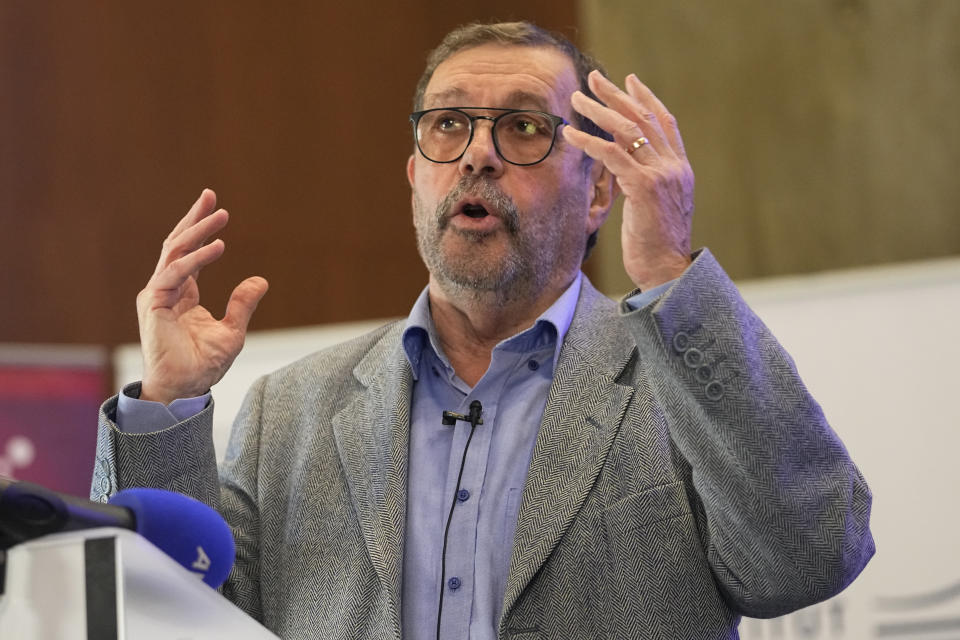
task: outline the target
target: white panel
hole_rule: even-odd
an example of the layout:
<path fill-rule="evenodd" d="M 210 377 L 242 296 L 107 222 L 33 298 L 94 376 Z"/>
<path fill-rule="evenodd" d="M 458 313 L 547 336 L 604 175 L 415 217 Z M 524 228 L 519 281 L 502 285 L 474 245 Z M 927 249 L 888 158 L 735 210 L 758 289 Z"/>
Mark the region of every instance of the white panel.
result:
<path fill-rule="evenodd" d="M 5 592 L 0 598 L 0 639 L 40 640 L 67 638 L 84 638 L 87 623 L 85 587 L 85 561 L 83 544 L 62 544 L 56 538 L 48 537 L 15 546 L 7 551 Z"/>
<path fill-rule="evenodd" d="M 145 539 L 134 532 L 112 528 L 97 528 L 49 535 L 17 545 L 9 550 L 6 592 L 0 599 L 0 636 L 5 640 L 79 640 L 87 637 L 86 584 L 84 546 L 87 539 L 114 538 L 117 551 L 117 636 L 119 640 L 235 640 L 240 638 L 252 640 L 277 640 L 274 635 Z"/>

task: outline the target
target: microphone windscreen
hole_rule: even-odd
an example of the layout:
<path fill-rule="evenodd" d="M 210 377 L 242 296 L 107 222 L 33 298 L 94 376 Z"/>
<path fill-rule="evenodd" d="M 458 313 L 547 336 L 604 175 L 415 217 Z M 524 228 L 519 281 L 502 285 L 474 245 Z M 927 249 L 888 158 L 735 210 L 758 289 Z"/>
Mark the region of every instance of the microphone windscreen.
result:
<path fill-rule="evenodd" d="M 133 513 L 137 532 L 188 570 L 201 576 L 204 582 L 215 589 L 227 579 L 234 562 L 235 554 L 234 540 L 230 528 L 218 512 L 202 502 L 176 492 L 150 488 L 132 488 L 119 491 L 110 499 L 109 503 L 127 508 Z"/>

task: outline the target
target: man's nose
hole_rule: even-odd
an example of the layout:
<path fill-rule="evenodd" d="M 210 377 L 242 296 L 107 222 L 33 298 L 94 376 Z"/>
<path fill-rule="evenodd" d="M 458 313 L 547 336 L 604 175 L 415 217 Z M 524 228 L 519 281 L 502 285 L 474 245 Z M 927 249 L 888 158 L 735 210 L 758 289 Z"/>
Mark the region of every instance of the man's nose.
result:
<path fill-rule="evenodd" d="M 488 177 L 498 177 L 503 173 L 504 163 L 498 154 L 494 144 L 492 132 L 493 123 L 486 120 L 477 120 L 474 124 L 473 136 L 466 150 L 460 159 L 458 166 L 462 175 L 484 175 Z"/>

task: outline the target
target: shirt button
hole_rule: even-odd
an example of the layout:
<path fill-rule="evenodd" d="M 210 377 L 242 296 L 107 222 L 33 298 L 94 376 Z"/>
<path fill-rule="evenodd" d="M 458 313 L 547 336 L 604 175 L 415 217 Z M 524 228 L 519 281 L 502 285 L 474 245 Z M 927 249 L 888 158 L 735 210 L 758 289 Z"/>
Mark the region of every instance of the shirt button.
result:
<path fill-rule="evenodd" d="M 470 498 L 470 492 L 466 489 L 460 489 L 457 495 L 457 497 L 460 502 L 464 502 Z"/>
<path fill-rule="evenodd" d="M 448 585 L 451 590 L 455 590 L 459 589 L 461 585 L 461 581 L 458 577 L 454 576 L 448 580 Z"/>
<path fill-rule="evenodd" d="M 534 371 L 538 370 L 540 365 L 537 361 L 530 359 L 527 364 L 528 368 L 532 371 Z"/>

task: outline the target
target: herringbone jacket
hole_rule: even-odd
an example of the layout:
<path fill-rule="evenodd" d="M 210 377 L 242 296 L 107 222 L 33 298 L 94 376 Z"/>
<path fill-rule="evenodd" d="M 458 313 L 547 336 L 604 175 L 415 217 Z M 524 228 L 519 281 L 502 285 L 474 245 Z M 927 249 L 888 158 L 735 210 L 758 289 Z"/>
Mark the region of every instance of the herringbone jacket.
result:
<path fill-rule="evenodd" d="M 871 495 L 860 474 L 799 379 L 792 361 L 744 302 L 711 255 L 705 250 L 682 278 L 653 306 L 625 314 L 585 280 L 575 315 L 563 345 L 523 492 L 499 632 L 500 638 L 596 638 L 681 640 L 735 638 L 740 615 L 774 617 L 840 592 L 861 570 L 875 550 L 868 526 Z M 103 404 L 92 498 L 101 499 L 122 487 L 150 485 L 189 493 L 219 508 L 234 530 L 238 559 L 224 594 L 284 638 L 400 638 L 401 580 L 412 376 L 400 346 L 401 322 L 309 357 L 261 379 L 251 389 L 237 420 L 218 480 L 210 431 L 212 407 L 174 427 L 153 434 L 121 434 L 114 425 L 115 398 Z"/>

